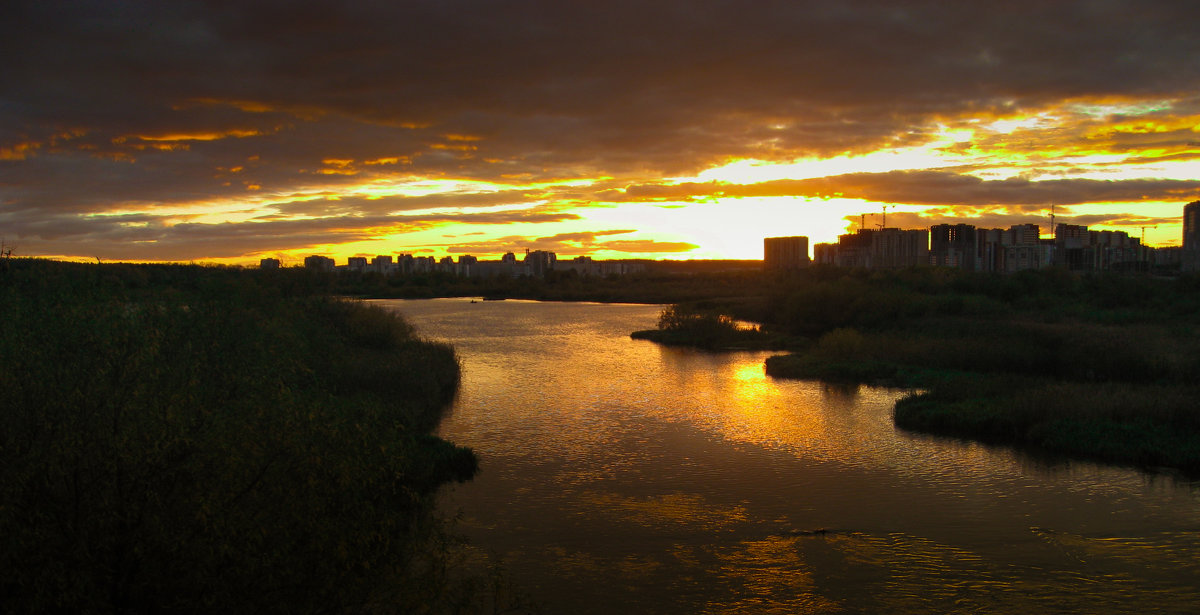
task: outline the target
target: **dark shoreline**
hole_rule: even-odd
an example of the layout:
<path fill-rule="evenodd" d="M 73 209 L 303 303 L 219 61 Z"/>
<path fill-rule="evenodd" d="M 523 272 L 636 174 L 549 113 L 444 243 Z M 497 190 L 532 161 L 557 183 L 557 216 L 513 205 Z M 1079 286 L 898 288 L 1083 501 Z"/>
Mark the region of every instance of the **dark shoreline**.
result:
<path fill-rule="evenodd" d="M 1015 447 L 1032 452 L 1144 468 L 1167 468 L 1200 478 L 1200 279 L 1189 277 L 1171 280 L 1115 276 L 1083 276 L 1060 271 L 1034 272 L 1006 278 L 933 270 L 902 272 L 823 272 L 790 280 L 791 289 L 775 290 L 755 339 L 743 344 L 714 331 L 714 321 L 724 311 L 747 319 L 737 302 L 710 302 L 707 310 L 684 307 L 704 317 L 633 334 L 636 338 L 715 351 L 745 349 L 784 349 L 790 352 L 767 359 L 764 370 L 773 377 L 881 385 L 922 391 L 897 402 L 893 417 L 898 428 Z"/>
<path fill-rule="evenodd" d="M 512 282 L 504 297 L 538 300 L 670 304 L 692 314 L 694 322 L 630 333 L 632 338 L 711 351 L 779 350 L 791 353 L 770 358 L 764 368 L 774 377 L 885 385 L 927 391 L 896 404 L 895 425 L 916 432 L 964 438 L 1036 452 L 1145 468 L 1171 468 L 1200 477 L 1200 401 L 1200 391 L 1192 384 L 1200 381 L 1200 276 L 1165 279 L 1109 274 L 1087 275 L 1051 270 L 1000 276 L 931 269 L 874 272 L 815 268 L 792 275 L 711 274 L 686 277 L 632 277 L 621 282 L 578 279 Z M 719 321 L 722 317 L 758 323 L 760 330 L 749 332 Z M 1054 397 L 1065 386 L 1076 405 Z"/>

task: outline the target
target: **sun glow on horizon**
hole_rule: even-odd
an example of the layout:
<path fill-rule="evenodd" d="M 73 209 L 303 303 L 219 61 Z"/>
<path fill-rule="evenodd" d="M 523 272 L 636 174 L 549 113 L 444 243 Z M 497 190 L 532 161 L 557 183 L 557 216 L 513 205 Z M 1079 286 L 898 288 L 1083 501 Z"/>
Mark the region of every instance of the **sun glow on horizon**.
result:
<path fill-rule="evenodd" d="M 156 234 L 168 246 L 172 236 L 250 237 L 260 232 L 265 243 L 293 246 L 204 259 L 211 262 L 253 264 L 260 256 L 283 256 L 294 262 L 309 254 L 348 256 L 410 253 L 440 257 L 470 253 L 486 260 L 526 246 L 556 248 L 563 256 L 591 255 L 597 258 L 761 258 L 764 236 L 805 235 L 812 245 L 830 242 L 859 226 L 874 227 L 885 205 L 899 220 L 916 228 L 930 221 L 950 221 L 961 210 L 963 223 L 986 219 L 999 225 L 1019 218 L 1048 226 L 1049 199 L 1041 209 L 1018 199 L 1018 205 L 983 205 L 977 194 L 971 205 L 946 204 L 945 191 L 989 181 L 1003 195 L 999 181 L 1022 180 L 1032 189 L 1040 181 L 1093 180 L 1107 182 L 1154 180 L 1196 181 L 1200 176 L 1200 142 L 1179 142 L 1179 134 L 1200 131 L 1200 119 L 1190 114 L 1158 119 L 1169 103 L 1076 101 L 1019 115 L 942 118 L 895 138 L 908 145 L 825 157 L 800 157 L 787 161 L 747 158 L 731 160 L 689 176 L 666 177 L 643 171 L 535 181 L 531 175 L 479 177 L 413 173 L 412 159 L 399 155 L 378 157 L 323 156 L 318 166 L 300 170 L 303 183 L 261 189 L 250 162 L 217 167 L 215 176 L 229 194 L 190 202 L 121 204 L 83 217 L 148 236 Z M 1059 221 L 1079 218 L 1097 228 L 1124 230 L 1154 246 L 1178 243 L 1178 203 L 1134 197 L 1123 203 L 1099 202 L 1060 208 Z M 200 141 L 253 136 L 234 131 L 129 137 L 146 141 Z M 447 142 L 486 146 L 487 138 L 445 134 Z M 1169 141 L 1128 143 L 1129 135 L 1172 135 Z M 1053 194 L 1055 183 L 1041 189 Z"/>
<path fill-rule="evenodd" d="M 679 177 L 669 180 L 675 182 L 698 181 L 717 181 L 743 185 L 788 179 L 797 180 L 858 173 L 881 173 L 890 171 L 945 168 L 962 164 L 961 160 L 949 160 L 939 154 L 935 146 L 886 150 L 881 150 L 861 155 L 842 155 L 830 158 L 809 158 L 783 163 L 751 159 L 743 159 L 705 170 L 690 178 Z"/>

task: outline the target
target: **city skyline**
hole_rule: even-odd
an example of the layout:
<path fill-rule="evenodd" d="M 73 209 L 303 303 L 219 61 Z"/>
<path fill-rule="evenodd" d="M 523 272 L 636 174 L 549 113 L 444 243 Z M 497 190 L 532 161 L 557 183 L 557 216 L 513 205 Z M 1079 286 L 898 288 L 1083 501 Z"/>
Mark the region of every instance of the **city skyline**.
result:
<path fill-rule="evenodd" d="M 749 7 L 712 1 L 639 3 L 489 3 L 468 0 L 456 3 L 336 4 L 97 3 L 17 2 L 0 27 L 6 67 L 0 82 L 0 239 L 18 255 L 81 259 L 257 264 L 263 257 L 298 262 L 311 253 L 347 258 L 398 253 L 492 259 L 527 249 L 606 259 L 761 259 L 763 236 L 801 233 L 817 244 L 879 221 L 885 207 L 889 227 L 920 228 L 966 220 L 986 228 L 1055 221 L 1129 233 L 1159 247 L 1180 245 L 1183 204 L 1200 199 L 1200 43 L 1191 31 L 1200 9 L 1185 1 L 1012 3 L 762 2 Z"/>

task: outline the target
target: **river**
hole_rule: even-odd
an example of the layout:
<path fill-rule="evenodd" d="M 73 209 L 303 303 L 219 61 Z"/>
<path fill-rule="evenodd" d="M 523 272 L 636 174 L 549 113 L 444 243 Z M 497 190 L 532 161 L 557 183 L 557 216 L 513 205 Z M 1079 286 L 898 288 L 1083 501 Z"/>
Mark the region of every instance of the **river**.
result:
<path fill-rule="evenodd" d="M 657 306 L 442 299 L 375 302 L 400 311 L 425 337 L 454 344 L 464 368 L 460 396 L 439 430 L 443 437 L 476 450 L 482 469 L 475 481 L 446 490 L 442 510 L 462 516 L 458 527 L 478 556 L 502 567 L 507 578 L 548 613 L 864 613 L 1196 612 L 1200 605 L 1200 484 L 1170 476 L 1088 463 L 1034 458 L 1000 447 L 904 432 L 891 423 L 892 405 L 904 391 L 773 379 L 763 373 L 764 352 L 706 353 L 629 339 L 630 332 L 655 326 Z"/>

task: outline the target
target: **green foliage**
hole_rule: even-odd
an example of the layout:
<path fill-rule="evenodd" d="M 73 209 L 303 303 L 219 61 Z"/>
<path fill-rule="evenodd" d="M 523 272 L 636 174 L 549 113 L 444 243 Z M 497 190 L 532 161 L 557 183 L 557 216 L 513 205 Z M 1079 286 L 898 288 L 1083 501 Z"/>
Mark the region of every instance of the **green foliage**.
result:
<path fill-rule="evenodd" d="M 442 529 L 431 504 L 439 484 L 471 478 L 477 467 L 473 453 L 428 435 L 457 388 L 459 369 L 451 348 L 415 339 L 411 327 L 385 310 L 268 286 L 246 271 L 216 268 L 77 265 L 14 261 L 0 285 L 0 404 L 0 606 L 7 612 L 56 611 L 72 612 L 435 611 L 443 601 L 428 584 L 439 564 Z"/>

